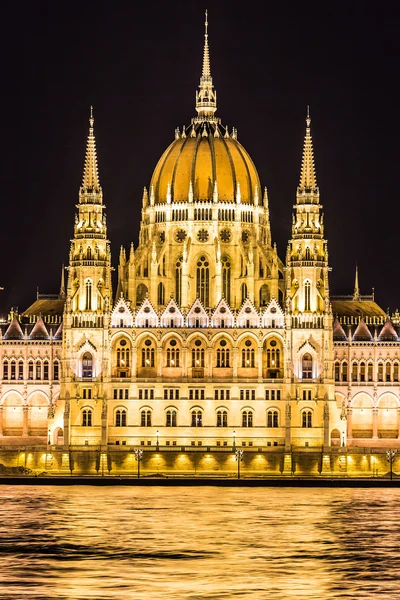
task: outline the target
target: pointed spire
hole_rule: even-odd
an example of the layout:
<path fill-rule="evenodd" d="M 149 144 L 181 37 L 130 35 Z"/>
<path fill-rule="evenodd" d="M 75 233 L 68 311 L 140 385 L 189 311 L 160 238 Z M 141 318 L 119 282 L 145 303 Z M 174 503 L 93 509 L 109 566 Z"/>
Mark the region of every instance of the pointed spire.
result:
<path fill-rule="evenodd" d="M 359 281 L 358 272 L 358 264 L 356 263 L 355 279 L 355 283 L 353 297 L 353 301 L 360 301 Z"/>
<path fill-rule="evenodd" d="M 200 80 L 199 90 L 196 94 L 196 109 L 201 120 L 206 120 L 213 116 L 216 110 L 216 93 L 213 88 L 213 84 L 211 74 L 209 49 L 208 40 L 208 13 L 206 9 L 205 14 L 205 31 L 203 56 L 202 73 Z"/>
<path fill-rule="evenodd" d="M 81 190 L 87 193 L 96 193 L 101 192 L 101 188 L 99 180 L 98 169 L 96 146 L 94 131 L 94 125 L 93 106 L 90 107 L 89 130 L 87 145 L 83 178 Z"/>
<path fill-rule="evenodd" d="M 65 268 L 63 263 L 62 266 L 61 275 L 61 279 L 60 290 L 59 295 L 61 299 L 65 298 L 66 294 L 65 289 Z"/>
<path fill-rule="evenodd" d="M 306 129 L 304 142 L 302 162 L 300 178 L 299 189 L 305 191 L 315 190 L 317 188 L 317 184 L 315 171 L 313 149 L 310 125 L 311 125 L 309 106 L 307 106 Z"/>

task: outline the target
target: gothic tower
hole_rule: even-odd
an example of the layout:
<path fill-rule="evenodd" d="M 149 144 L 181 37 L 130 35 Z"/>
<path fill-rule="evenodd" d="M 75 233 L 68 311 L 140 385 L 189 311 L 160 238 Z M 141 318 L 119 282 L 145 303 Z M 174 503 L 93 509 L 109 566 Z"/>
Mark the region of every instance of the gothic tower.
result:
<path fill-rule="evenodd" d="M 112 297 L 110 243 L 107 238 L 107 231 L 102 192 L 99 179 L 94 129 L 93 111 L 91 107 L 83 180 L 79 192 L 79 201 L 75 218 L 74 236 L 71 241 L 68 271 L 68 279 L 63 326 L 63 364 L 61 386 L 61 398 L 65 398 L 64 435 L 66 444 L 74 442 L 74 436 L 78 435 L 76 427 L 82 425 L 80 414 L 92 421 L 94 415 L 89 410 L 85 412 L 84 405 L 86 400 L 96 400 L 96 411 L 103 412 L 95 422 L 102 423 L 101 427 L 90 427 L 91 443 L 106 443 L 106 411 L 107 385 L 109 377 L 107 356 L 110 314 L 110 305 Z M 97 399 L 104 399 L 98 404 Z"/>
<path fill-rule="evenodd" d="M 315 435 L 321 438 L 321 432 L 314 426 L 317 422 L 324 425 L 323 439 L 325 448 L 329 445 L 329 404 L 334 402 L 332 317 L 329 296 L 329 287 L 328 244 L 324 236 L 323 216 L 315 170 L 309 111 L 307 109 L 306 128 L 299 185 L 297 189 L 292 228 L 292 237 L 287 247 L 286 264 L 287 354 L 290 364 L 288 371 L 292 385 L 292 396 L 300 405 L 300 427 L 311 428 L 310 435 Z"/>

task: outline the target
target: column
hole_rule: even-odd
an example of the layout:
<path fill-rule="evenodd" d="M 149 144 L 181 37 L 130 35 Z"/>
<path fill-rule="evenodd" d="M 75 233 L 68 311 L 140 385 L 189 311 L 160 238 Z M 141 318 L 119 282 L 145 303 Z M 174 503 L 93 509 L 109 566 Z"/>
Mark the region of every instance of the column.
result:
<path fill-rule="evenodd" d="M 323 414 L 324 421 L 324 448 L 329 448 L 330 444 L 329 433 L 329 408 L 327 403 L 326 401 L 324 408 L 324 416 Z"/>
<path fill-rule="evenodd" d="M 352 439 L 352 410 L 353 409 L 349 408 L 347 410 L 347 439 Z"/>
<path fill-rule="evenodd" d="M 65 402 L 64 414 L 63 418 L 64 438 L 64 446 L 69 446 L 70 442 L 70 403 L 69 399 L 66 399 Z"/>
<path fill-rule="evenodd" d="M 285 451 L 290 451 L 291 449 L 291 407 L 289 401 L 286 405 L 285 416 Z"/>
<path fill-rule="evenodd" d="M 258 378 L 259 382 L 262 382 L 262 374 L 263 376 L 262 367 L 263 350 L 262 346 L 260 347 L 258 347 L 257 354 L 257 362 L 258 374 Z"/>
<path fill-rule="evenodd" d="M 372 410 L 372 421 L 373 431 L 372 435 L 373 439 L 377 439 L 378 437 L 378 408 L 376 407 L 375 406 Z"/>
<path fill-rule="evenodd" d="M 28 437 L 28 413 L 29 407 L 26 405 L 24 405 L 23 408 L 23 428 L 22 437 Z"/>

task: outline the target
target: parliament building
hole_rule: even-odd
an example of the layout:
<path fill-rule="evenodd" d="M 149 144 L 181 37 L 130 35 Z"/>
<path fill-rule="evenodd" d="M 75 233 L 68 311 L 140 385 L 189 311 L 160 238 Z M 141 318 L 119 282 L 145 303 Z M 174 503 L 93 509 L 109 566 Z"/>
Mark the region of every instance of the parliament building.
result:
<path fill-rule="evenodd" d="M 353 294 L 341 298 L 329 295 L 330 260 L 314 160 L 310 114 L 306 116 L 303 153 L 299 158 L 300 174 L 292 220 L 292 232 L 284 257 L 279 258 L 270 227 L 270 202 L 251 157 L 239 141 L 236 128 L 222 125 L 217 113 L 217 97 L 211 76 L 207 24 L 201 75 L 196 98 L 196 114 L 188 127 L 176 129 L 173 141 L 163 153 L 143 194 L 138 248 L 120 249 L 117 290 L 112 289 L 111 249 L 97 159 L 93 115 L 91 111 L 84 169 L 64 285 L 64 271 L 58 296 L 41 295 L 25 312 L 11 311 L 8 321 L 2 325 L 0 348 L 0 463 L 27 467 L 37 471 L 89 473 L 135 473 L 140 459 L 142 474 L 184 474 L 233 475 L 236 471 L 239 448 L 243 474 L 260 475 L 382 473 L 387 472 L 386 451 L 400 446 L 400 341 L 397 315 L 389 317 L 370 296 L 360 296 L 357 275 Z"/>

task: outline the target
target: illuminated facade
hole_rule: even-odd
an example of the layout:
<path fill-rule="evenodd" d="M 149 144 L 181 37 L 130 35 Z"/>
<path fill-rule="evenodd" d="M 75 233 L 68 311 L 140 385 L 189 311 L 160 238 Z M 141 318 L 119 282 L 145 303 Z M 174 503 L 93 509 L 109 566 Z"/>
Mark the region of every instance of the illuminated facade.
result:
<path fill-rule="evenodd" d="M 61 453 L 76 448 L 98 448 L 103 455 L 125 446 L 160 452 L 203 446 L 216 454 L 239 446 L 251 451 L 280 453 L 283 472 L 291 473 L 293 450 L 316 451 L 322 455 L 321 470 L 330 470 L 330 456 L 338 449 L 353 447 L 394 447 L 400 435 L 399 388 L 400 341 L 397 329 L 371 297 L 359 296 L 358 281 L 352 298 L 330 298 L 328 247 L 314 164 L 310 117 L 307 113 L 301 172 L 285 264 L 281 261 L 271 237 L 267 188 L 262 188 L 253 161 L 238 140 L 236 129 L 223 126 L 216 115 L 217 103 L 210 70 L 208 37 L 206 28 L 202 74 L 196 98 L 196 115 L 189 126 L 175 132 L 175 139 L 159 159 L 149 186 L 143 193 L 139 246 L 120 250 L 117 291 L 113 299 L 111 280 L 111 253 L 97 163 L 93 114 L 91 114 L 84 172 L 70 250 L 66 291 L 63 282 L 58 298 L 42 297 L 20 317 L 13 314 L 0 343 L 2 374 L 0 414 L 1 447 L 25 444 L 59 448 Z"/>

